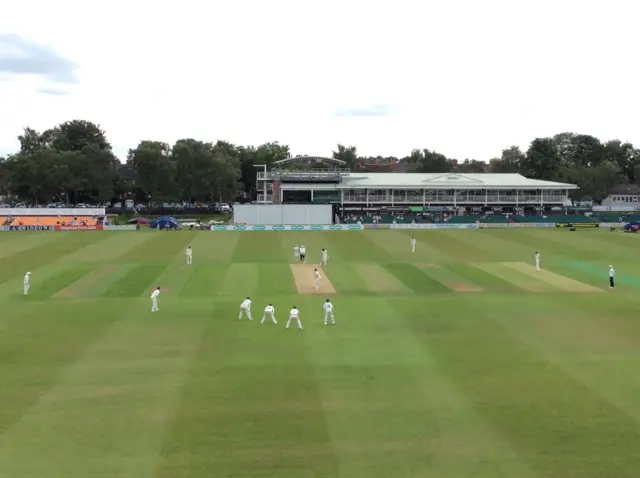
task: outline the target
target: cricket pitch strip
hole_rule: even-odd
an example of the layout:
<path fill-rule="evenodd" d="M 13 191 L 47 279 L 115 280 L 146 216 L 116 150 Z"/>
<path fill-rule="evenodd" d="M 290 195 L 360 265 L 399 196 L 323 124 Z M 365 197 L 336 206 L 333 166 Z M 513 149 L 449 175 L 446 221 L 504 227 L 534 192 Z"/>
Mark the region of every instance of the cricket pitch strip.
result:
<path fill-rule="evenodd" d="M 335 294 L 336 290 L 335 289 L 319 264 L 291 264 L 291 268 L 297 289 L 302 294 Z M 320 281 L 319 288 L 315 290 L 314 268 L 319 270 L 322 277 Z"/>

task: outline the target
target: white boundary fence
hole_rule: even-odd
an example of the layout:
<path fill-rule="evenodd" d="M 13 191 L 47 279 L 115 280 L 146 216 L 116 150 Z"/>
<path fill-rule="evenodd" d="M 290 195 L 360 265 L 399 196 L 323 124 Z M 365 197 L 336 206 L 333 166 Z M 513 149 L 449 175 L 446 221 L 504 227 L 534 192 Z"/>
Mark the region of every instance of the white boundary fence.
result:
<path fill-rule="evenodd" d="M 0 216 L 59 216 L 103 216 L 107 214 L 105 208 L 0 208 Z"/>
<path fill-rule="evenodd" d="M 297 204 L 271 205 L 237 204 L 233 208 L 233 223 L 236 225 L 251 226 L 270 225 L 324 225 L 333 223 L 332 205 L 301 205 Z"/>

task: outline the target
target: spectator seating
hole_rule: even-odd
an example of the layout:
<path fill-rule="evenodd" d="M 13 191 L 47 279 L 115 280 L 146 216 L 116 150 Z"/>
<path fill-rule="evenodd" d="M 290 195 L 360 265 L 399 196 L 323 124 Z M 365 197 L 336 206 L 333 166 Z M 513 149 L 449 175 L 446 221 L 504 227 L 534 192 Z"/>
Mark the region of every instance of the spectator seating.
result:
<path fill-rule="evenodd" d="M 622 222 L 633 222 L 640 221 L 640 214 L 630 214 L 622 213 L 608 212 L 606 213 L 598 213 L 595 218 L 602 222 L 620 222 L 622 217 Z"/>
<path fill-rule="evenodd" d="M 98 219 L 90 216 L 60 216 L 62 217 L 54 216 L 18 216 L 13 218 L 11 222 L 4 225 L 11 225 L 16 226 L 20 225 L 25 226 L 53 226 L 61 224 L 70 225 L 78 225 L 82 224 L 91 226 L 98 224 Z"/>
<path fill-rule="evenodd" d="M 535 215 L 513 216 L 513 219 L 517 222 L 531 223 L 536 222 L 543 223 L 548 222 L 571 223 L 590 223 L 597 222 L 594 218 L 580 214 L 565 215 L 559 214 L 552 215 Z"/>

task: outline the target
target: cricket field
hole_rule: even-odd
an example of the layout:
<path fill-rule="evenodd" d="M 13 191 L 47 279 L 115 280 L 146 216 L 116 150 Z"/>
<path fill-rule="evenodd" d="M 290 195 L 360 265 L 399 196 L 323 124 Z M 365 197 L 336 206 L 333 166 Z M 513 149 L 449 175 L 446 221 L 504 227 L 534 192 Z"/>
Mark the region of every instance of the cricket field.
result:
<path fill-rule="evenodd" d="M 241 232 L 165 231 L 113 232 L 6 232 L 0 235 L 0 478 L 203 478 L 248 477 L 301 478 L 585 478 L 640 477 L 640 258 L 640 236 L 600 230 L 521 229 L 416 231 L 417 250 L 411 253 L 410 239 L 414 231 Z M 330 252 L 320 291 L 314 291 L 312 273 L 323 247 Z M 305 329 L 283 329 L 290 307 L 298 306 Z M 322 305 L 327 296 L 334 302 L 337 325 L 324 327 Z M 254 321 L 238 320 L 239 303 L 250 295 Z M 259 323 L 266 304 L 274 304 L 279 325 Z M 309 263 L 301 266 L 292 257 L 294 244 L 305 244 Z M 160 285 L 159 312 L 151 313 L 150 293 Z M 608 264 L 615 266 L 617 289 L 608 288 Z M 23 275 L 32 271 L 30 295 L 23 296 Z M 534 252 L 542 254 L 542 272 L 535 271 Z M 193 247 L 193 265 L 186 265 L 185 248 Z"/>

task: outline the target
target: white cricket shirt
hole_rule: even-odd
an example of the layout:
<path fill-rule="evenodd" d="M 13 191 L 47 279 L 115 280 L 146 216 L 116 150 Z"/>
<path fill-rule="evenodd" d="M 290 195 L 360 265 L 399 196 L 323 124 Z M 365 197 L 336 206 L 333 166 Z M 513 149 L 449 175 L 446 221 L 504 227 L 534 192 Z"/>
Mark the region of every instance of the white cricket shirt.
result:
<path fill-rule="evenodd" d="M 323 305 L 323 310 L 324 308 L 325 312 L 330 312 L 333 310 L 333 306 L 332 303 L 328 302 L 325 302 Z"/>
<path fill-rule="evenodd" d="M 269 313 L 270 314 L 275 312 L 273 311 L 275 311 L 273 306 L 266 306 L 264 310 L 265 313 Z"/>
<path fill-rule="evenodd" d="M 290 316 L 298 316 L 299 314 L 299 310 L 296 308 L 294 308 L 290 310 Z"/>
<path fill-rule="evenodd" d="M 160 294 L 160 290 L 157 289 L 153 291 L 151 295 L 151 298 L 157 298 Z"/>

